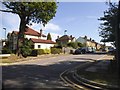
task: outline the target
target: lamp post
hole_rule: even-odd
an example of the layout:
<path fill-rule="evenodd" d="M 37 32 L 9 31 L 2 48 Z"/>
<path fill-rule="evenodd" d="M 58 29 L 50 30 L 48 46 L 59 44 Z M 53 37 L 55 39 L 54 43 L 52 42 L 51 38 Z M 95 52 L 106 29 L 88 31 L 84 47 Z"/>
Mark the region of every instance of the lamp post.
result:
<path fill-rule="evenodd" d="M 64 30 L 64 35 L 66 35 L 67 29 Z"/>
<path fill-rule="evenodd" d="M 65 54 L 66 42 L 63 43 L 64 50 L 64 54 Z M 67 29 L 64 30 L 64 35 L 66 35 Z"/>
<path fill-rule="evenodd" d="M 6 28 L 2 28 L 5 30 L 5 42 L 6 40 Z"/>

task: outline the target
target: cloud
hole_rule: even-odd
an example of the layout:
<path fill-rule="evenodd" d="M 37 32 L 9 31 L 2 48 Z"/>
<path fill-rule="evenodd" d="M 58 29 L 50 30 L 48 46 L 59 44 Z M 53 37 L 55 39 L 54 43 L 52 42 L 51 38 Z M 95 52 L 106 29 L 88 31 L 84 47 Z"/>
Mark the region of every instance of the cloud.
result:
<path fill-rule="evenodd" d="M 47 23 L 49 24 L 45 25 L 46 26 L 42 28 L 45 30 L 49 30 L 54 31 L 60 31 L 61 30 L 60 26 L 52 23 Z"/>
<path fill-rule="evenodd" d="M 52 38 L 52 41 L 55 41 L 59 35 L 60 38 L 62 35 L 55 33 L 50 33 Z"/>

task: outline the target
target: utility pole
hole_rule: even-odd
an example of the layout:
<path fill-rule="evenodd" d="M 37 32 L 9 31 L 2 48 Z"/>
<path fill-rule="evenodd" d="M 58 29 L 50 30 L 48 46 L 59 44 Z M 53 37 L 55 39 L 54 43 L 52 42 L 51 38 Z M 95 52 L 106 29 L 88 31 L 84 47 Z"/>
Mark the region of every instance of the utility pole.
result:
<path fill-rule="evenodd" d="M 6 40 L 6 28 L 2 28 L 5 30 L 5 42 Z"/>

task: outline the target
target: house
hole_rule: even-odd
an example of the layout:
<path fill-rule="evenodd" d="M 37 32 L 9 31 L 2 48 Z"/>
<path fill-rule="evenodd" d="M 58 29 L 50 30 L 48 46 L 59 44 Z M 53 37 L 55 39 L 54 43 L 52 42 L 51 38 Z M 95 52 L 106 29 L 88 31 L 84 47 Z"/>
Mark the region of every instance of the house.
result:
<path fill-rule="evenodd" d="M 55 43 L 54 41 L 48 40 L 47 39 L 46 35 L 43 34 L 42 30 L 39 31 L 41 32 L 38 32 L 27 26 L 26 26 L 24 34 L 24 37 L 32 41 L 33 43 L 33 48 L 36 49 L 50 49 L 50 47 L 53 47 Z M 9 42 L 9 48 L 12 50 L 16 50 L 17 48 L 17 41 L 19 32 L 17 31 L 12 31 L 12 33 L 8 33 L 7 37 Z"/>
<path fill-rule="evenodd" d="M 88 37 L 86 36 L 82 37 L 79 37 L 76 41 L 81 43 L 85 45 L 87 47 L 91 47 L 96 49 L 100 49 L 102 46 L 102 45 L 96 42 L 90 38 L 88 40 Z"/>
<path fill-rule="evenodd" d="M 60 45 L 65 46 L 63 45 L 67 45 L 67 43 L 71 42 L 75 42 L 76 40 L 76 38 L 71 35 L 70 36 L 66 35 L 64 35 L 60 37 L 58 35 L 58 39 L 57 37 L 56 42 Z"/>

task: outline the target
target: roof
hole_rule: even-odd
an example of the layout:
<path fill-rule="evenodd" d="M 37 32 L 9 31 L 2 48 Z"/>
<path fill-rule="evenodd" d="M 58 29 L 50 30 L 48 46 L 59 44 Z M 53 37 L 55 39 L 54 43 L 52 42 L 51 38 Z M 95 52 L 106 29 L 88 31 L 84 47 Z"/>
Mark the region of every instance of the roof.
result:
<path fill-rule="evenodd" d="M 61 37 L 60 36 L 59 40 L 73 40 L 75 38 L 67 35 L 65 35 Z"/>
<path fill-rule="evenodd" d="M 30 40 L 34 43 L 42 43 L 51 44 L 55 44 L 55 42 L 50 40 L 37 39 L 31 38 Z"/>
<path fill-rule="evenodd" d="M 27 25 L 25 29 L 25 33 L 26 35 L 39 36 L 46 37 L 46 35 L 40 33 L 31 28 L 30 29 Z M 17 34 L 20 32 L 16 31 L 11 32 Z"/>
<path fill-rule="evenodd" d="M 15 33 L 16 35 L 20 32 L 16 31 L 13 31 L 12 34 Z"/>

